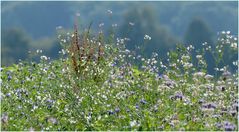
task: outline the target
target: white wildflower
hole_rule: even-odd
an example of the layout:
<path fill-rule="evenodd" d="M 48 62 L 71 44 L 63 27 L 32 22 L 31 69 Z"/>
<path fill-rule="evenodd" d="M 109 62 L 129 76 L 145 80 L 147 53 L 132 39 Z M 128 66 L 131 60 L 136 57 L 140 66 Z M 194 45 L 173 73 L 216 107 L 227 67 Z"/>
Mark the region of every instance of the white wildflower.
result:
<path fill-rule="evenodd" d="M 41 60 L 45 60 L 49 59 L 45 56 L 41 56 L 41 58 L 40 56 Z"/>
<path fill-rule="evenodd" d="M 180 58 L 184 61 L 191 59 L 190 58 L 190 56 L 186 55 L 184 55 Z"/>
<path fill-rule="evenodd" d="M 61 52 L 64 56 L 66 53 L 64 49 L 62 49 Z"/>
<path fill-rule="evenodd" d="M 51 118 L 48 118 L 48 122 L 52 123 L 53 124 L 57 124 L 57 119 L 53 117 L 49 117 Z"/>
<path fill-rule="evenodd" d="M 100 27 L 104 26 L 104 23 L 100 23 L 99 26 Z"/>
<path fill-rule="evenodd" d="M 233 61 L 233 63 L 232 61 L 233 65 L 237 66 L 238 65 L 238 61 Z"/>
<path fill-rule="evenodd" d="M 146 40 L 151 40 L 151 37 L 149 35 L 145 35 L 144 38 Z"/>
<path fill-rule="evenodd" d="M 205 42 L 203 43 L 201 44 L 203 45 L 207 45 L 209 43 Z"/>
<path fill-rule="evenodd" d="M 58 35 L 58 39 L 60 39 L 62 36 L 63 35 Z"/>
<path fill-rule="evenodd" d="M 130 121 L 130 126 L 133 127 L 137 125 L 137 123 L 134 119 L 134 121 Z"/>
<path fill-rule="evenodd" d="M 236 49 L 237 49 L 237 43 L 232 43 L 231 46 L 231 48 Z"/>
<path fill-rule="evenodd" d="M 66 39 L 61 39 L 61 42 L 66 43 Z"/>
<path fill-rule="evenodd" d="M 208 74 L 205 76 L 205 79 L 209 80 L 214 78 L 213 77 L 213 76 Z"/>
<path fill-rule="evenodd" d="M 202 57 L 202 55 L 196 55 L 197 60 L 198 59 L 201 59 Z"/>
<path fill-rule="evenodd" d="M 134 26 L 134 23 L 133 22 L 129 22 L 129 25 Z"/>
<path fill-rule="evenodd" d="M 119 25 L 115 24 L 112 24 L 112 27 L 117 27 Z"/>
<path fill-rule="evenodd" d="M 194 76 L 197 77 L 201 77 L 205 76 L 205 73 L 203 72 L 198 72 L 194 73 Z"/>
<path fill-rule="evenodd" d="M 188 63 L 188 62 L 184 64 L 183 67 L 187 69 L 191 68 L 193 65 L 192 63 Z"/>
<path fill-rule="evenodd" d="M 36 53 L 37 52 L 38 53 L 42 53 L 42 50 L 37 49 Z"/>
<path fill-rule="evenodd" d="M 108 10 L 106 11 L 110 14 L 114 13 L 110 10 Z"/>
<path fill-rule="evenodd" d="M 191 45 L 190 44 L 187 48 L 187 50 L 193 50 L 195 48 Z"/>

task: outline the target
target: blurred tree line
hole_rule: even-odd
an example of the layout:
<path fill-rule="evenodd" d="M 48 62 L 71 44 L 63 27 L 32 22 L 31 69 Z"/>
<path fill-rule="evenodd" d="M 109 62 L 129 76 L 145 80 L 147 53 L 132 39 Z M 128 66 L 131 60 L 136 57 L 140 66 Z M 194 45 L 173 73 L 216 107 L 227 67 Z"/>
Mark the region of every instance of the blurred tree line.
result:
<path fill-rule="evenodd" d="M 213 46 L 216 42 L 216 36 L 208 25 L 202 18 L 198 17 L 193 18 L 189 24 L 186 32 L 182 32 L 184 38 L 182 39 L 177 38 L 175 35 L 171 34 L 168 28 L 161 24 L 155 10 L 149 6 L 145 6 L 141 8 L 134 7 L 125 14 L 122 21 L 119 25 L 118 30 L 116 30 L 116 34 L 122 38 L 128 38 L 131 40 L 126 42 L 126 48 L 139 52 L 145 56 L 149 57 L 154 52 L 158 53 L 161 58 L 166 57 L 167 52 L 175 48 L 176 44 L 184 44 L 187 46 L 190 44 L 194 46 L 198 50 L 202 48 L 202 43 L 207 42 Z M 4 65 L 9 65 L 18 61 L 18 59 L 26 59 L 28 56 L 28 51 L 30 50 L 43 49 L 45 55 L 49 56 L 53 59 L 58 57 L 58 52 L 61 48 L 60 44 L 58 43 L 57 36 L 42 38 L 44 39 L 34 39 L 30 37 L 23 29 L 17 28 L 13 28 L 11 29 L 6 29 L 2 30 L 2 41 L 1 39 L 2 47 L 1 53 L 2 57 L 1 64 Z M 210 53 L 206 53 L 207 59 L 206 61 L 209 65 L 208 69 L 211 73 L 214 66 L 212 55 Z M 145 35 L 149 36 L 153 39 L 149 40 L 144 40 Z M 195 57 L 196 53 L 195 51 L 194 55 Z M 140 47 L 140 50 L 137 48 Z"/>
<path fill-rule="evenodd" d="M 29 49 L 29 44 L 31 40 L 29 36 L 21 29 L 15 28 L 11 28 L 13 29 L 7 29 L 9 30 L 4 29 L 2 30 L 1 47 L 1 64 L 4 65 L 8 65 L 14 63 L 16 63 L 18 59 L 25 59 L 27 58 L 27 54 Z"/>
<path fill-rule="evenodd" d="M 24 60 L 29 59 L 30 56 L 29 51 L 35 51 L 38 49 L 42 49 L 44 54 L 51 57 L 52 59 L 58 58 L 58 51 L 61 50 L 61 47 L 56 38 L 57 37 L 38 39 L 40 40 L 35 40 L 32 38 L 21 28 L 13 27 L 15 28 L 6 29 L 2 29 L 1 44 L 1 65 L 3 66 L 7 66 L 16 63 L 20 60 Z M 30 59 L 32 59 L 38 61 L 38 58 L 34 57 Z"/>
<path fill-rule="evenodd" d="M 139 8 L 135 8 L 126 13 L 124 21 L 121 28 L 120 28 L 119 32 L 123 38 L 128 38 L 131 40 L 127 43 L 126 47 L 131 50 L 134 50 L 140 47 L 142 52 L 147 56 L 151 56 L 152 52 L 157 52 L 161 57 L 163 56 L 165 57 L 167 51 L 171 48 L 173 48 L 177 42 L 176 38 L 168 32 L 168 31 L 165 27 L 161 26 L 155 14 L 155 12 L 152 8 L 148 7 L 144 7 L 143 9 Z M 148 41 L 149 40 L 144 40 L 144 35 L 149 35 L 152 39 Z"/>

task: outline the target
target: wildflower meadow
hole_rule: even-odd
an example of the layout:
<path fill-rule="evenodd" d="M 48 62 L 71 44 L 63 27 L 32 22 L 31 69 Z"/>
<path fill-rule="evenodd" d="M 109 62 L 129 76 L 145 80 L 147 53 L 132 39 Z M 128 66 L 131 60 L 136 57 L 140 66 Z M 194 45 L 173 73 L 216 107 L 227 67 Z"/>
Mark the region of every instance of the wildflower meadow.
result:
<path fill-rule="evenodd" d="M 161 58 L 158 54 L 153 52 L 151 57 L 146 57 L 142 53 L 127 49 L 124 43 L 130 39 L 115 37 L 113 33 L 106 36 L 103 31 L 93 36 L 89 30 L 79 30 L 76 24 L 73 32 L 66 34 L 63 33 L 58 36 L 59 44 L 63 47 L 59 52 L 59 59 L 54 60 L 44 54 L 43 50 L 29 51 L 30 56 L 27 60 L 21 61 L 10 66 L 1 67 L 1 131 L 8 131 L 19 130 L 24 131 L 90 131 L 109 130 L 130 131 L 134 130 L 139 131 L 180 131 L 197 130 L 238 131 L 238 59 L 233 60 L 229 59 L 228 55 L 238 55 L 238 43 L 237 36 L 232 35 L 229 31 L 223 31 L 218 34 L 218 40 L 216 46 L 212 46 L 209 42 L 202 43 L 202 49 L 197 49 L 191 45 L 177 44 L 174 49 L 169 51 L 166 58 Z M 208 73 L 207 68 L 206 54 L 211 54 L 215 63 L 213 70 L 214 74 Z M 156 39 L 145 33 L 142 43 Z M 39 63 L 30 57 L 36 57 L 40 59 Z M 223 62 L 230 60 L 229 65 Z"/>

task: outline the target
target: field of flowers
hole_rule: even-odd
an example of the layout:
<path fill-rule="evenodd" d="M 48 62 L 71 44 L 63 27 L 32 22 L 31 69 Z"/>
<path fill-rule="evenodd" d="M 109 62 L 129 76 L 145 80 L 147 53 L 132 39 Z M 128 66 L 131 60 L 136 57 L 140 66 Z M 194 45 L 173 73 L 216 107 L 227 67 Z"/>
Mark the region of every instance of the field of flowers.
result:
<path fill-rule="evenodd" d="M 58 36 L 64 48 L 59 53 L 60 59 L 56 60 L 52 60 L 48 57 L 43 55 L 42 51 L 30 52 L 33 56 L 37 55 L 40 59 L 39 63 L 35 62 L 30 59 L 8 67 L 1 67 L 1 130 L 92 130 L 205 130 L 228 130 L 238 131 L 238 71 L 231 71 L 229 66 L 222 66 L 224 50 L 231 54 L 237 54 L 237 39 L 228 32 L 222 32 L 218 40 L 218 44 L 215 48 L 204 42 L 204 48 L 197 53 L 192 45 L 188 46 L 178 45 L 175 50 L 168 52 L 168 58 L 164 59 L 160 58 L 157 53 L 153 53 L 151 58 L 146 58 L 135 52 L 125 48 L 125 42 L 128 38 L 115 38 L 111 36 L 106 40 L 101 32 L 98 37 L 89 37 L 86 31 L 85 36 L 78 38 L 77 29 L 72 35 Z M 205 52 L 212 52 L 216 63 L 215 75 L 211 75 L 206 72 L 207 64 L 205 60 Z M 237 68 L 238 59 L 230 63 Z M 145 41 L 150 41 L 151 37 L 145 34 Z M 193 53 L 196 53 L 194 60 Z"/>

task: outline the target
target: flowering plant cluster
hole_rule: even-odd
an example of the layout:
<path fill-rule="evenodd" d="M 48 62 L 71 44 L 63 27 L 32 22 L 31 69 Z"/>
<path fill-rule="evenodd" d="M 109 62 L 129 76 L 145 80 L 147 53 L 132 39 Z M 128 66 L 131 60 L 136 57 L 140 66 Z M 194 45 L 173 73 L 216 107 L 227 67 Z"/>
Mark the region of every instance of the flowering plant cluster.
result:
<path fill-rule="evenodd" d="M 223 54 L 227 46 L 228 50 L 237 51 L 237 39 L 227 32 L 223 32 L 215 49 L 204 42 L 203 52 L 197 52 L 196 60 L 192 60 L 192 52 L 195 50 L 193 46 L 186 47 L 182 45 L 178 45 L 175 51 L 168 52 L 168 58 L 164 60 L 159 57 L 157 53 L 153 53 L 151 58 L 146 58 L 141 55 L 137 55 L 133 52 L 125 48 L 124 43 L 128 38 L 111 38 L 110 41 L 105 41 L 100 33 L 99 38 L 91 37 L 87 34 L 82 38 L 77 34 L 77 29 L 73 34 L 69 34 L 66 38 L 59 37 L 62 43 L 67 46 L 59 52 L 61 57 L 59 60 L 52 60 L 48 57 L 43 55 L 41 49 L 35 52 L 40 55 L 41 63 L 31 62 L 20 62 L 9 67 L 5 67 L 1 68 L 1 91 L 0 95 L 1 103 L 1 130 L 91 130 L 217 130 L 234 131 L 238 130 L 238 71 L 231 71 L 230 67 L 221 65 L 224 59 Z M 211 51 L 214 56 L 217 63 L 215 69 L 217 74 L 213 75 L 209 74 L 206 69 L 207 65 L 205 58 L 204 51 Z M 151 37 L 145 34 L 144 39 L 150 41 Z M 238 60 L 231 62 L 236 67 Z M 113 12 L 108 11 L 110 15 Z"/>

